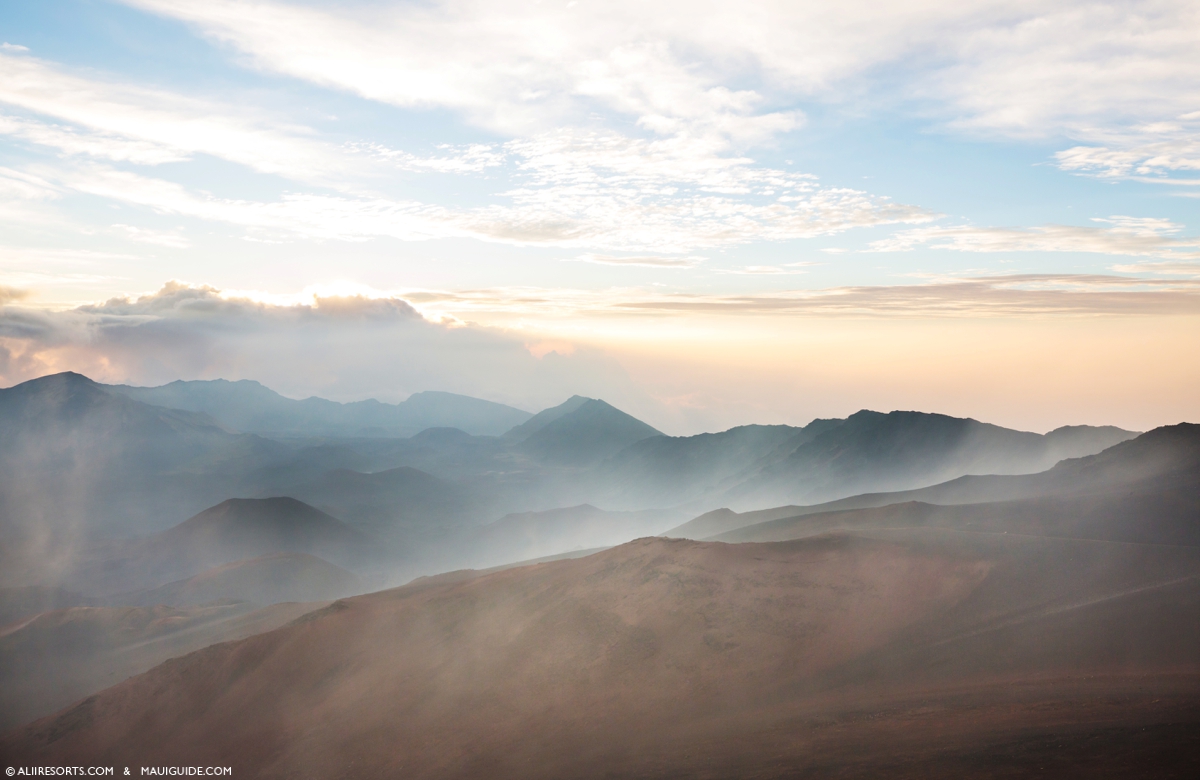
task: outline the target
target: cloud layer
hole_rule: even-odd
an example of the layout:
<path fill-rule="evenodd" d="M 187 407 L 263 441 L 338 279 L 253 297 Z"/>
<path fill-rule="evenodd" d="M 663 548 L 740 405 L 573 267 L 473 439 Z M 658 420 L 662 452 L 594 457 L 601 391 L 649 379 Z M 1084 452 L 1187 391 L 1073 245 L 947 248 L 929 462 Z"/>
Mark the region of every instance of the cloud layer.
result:
<path fill-rule="evenodd" d="M 738 151 L 803 127 L 802 103 L 846 105 L 853 111 L 892 110 L 898 101 L 957 132 L 1074 139 L 1055 159 L 1064 171 L 1180 182 L 1179 174 L 1196 169 L 1200 13 L 1192 3 L 934 1 L 895 7 L 856 1 L 829 7 L 790 3 L 616 3 L 561 6 L 456 1 L 414 5 L 340 4 L 336 9 L 280 2 L 129 0 L 130 5 L 184 21 L 269 71 L 411 110 L 449 109 L 511 141 L 448 146 L 430 155 L 392 149 L 372 140 L 334 143 L 290 117 L 70 71 L 11 46 L 0 53 L 0 134 L 60 153 L 62 166 L 17 172 L 42 179 L 56 194 L 79 193 L 230 226 L 266 240 L 332 240 L 462 238 L 609 252 L 680 253 L 757 241 L 799 240 L 863 227 L 930 222 L 938 214 L 855 189 L 823 187 L 812 176 L 763 166 Z M 209 156 L 304 185 L 271 198 L 217 195 L 147 170 Z M 493 190 L 476 207 L 386 194 L 379 189 L 389 171 L 475 177 L 501 172 L 511 186 Z M 15 216 L 30 212 L 27 192 L 0 207 Z M 142 233 L 139 240 L 182 248 L 188 239 Z"/>
<path fill-rule="evenodd" d="M 1063 165 L 1072 167 L 1089 154 L 1128 154 L 1162 133 L 1154 124 L 1176 122 L 1200 106 L 1199 8 L 1186 0 L 1147 2 L 940 0 L 888 5 L 858 0 L 830 5 L 775 2 L 580 3 L 551 7 L 540 4 L 455 0 L 415 5 L 344 4 L 335 11 L 279 2 L 128 0 L 131 4 L 185 21 L 253 58 L 259 67 L 404 107 L 451 107 L 481 126 L 521 135 L 576 121 L 597 103 L 661 134 L 757 140 L 796 127 L 802 119 L 792 106 L 807 99 L 885 103 L 896 96 L 924 102 L 938 119 L 961 130 L 1019 137 L 1066 137 L 1089 143 L 1070 152 Z"/>
<path fill-rule="evenodd" d="M 0 384 L 8 385 L 53 371 L 77 370 L 101 381 L 159 384 L 179 378 L 255 379 L 292 397 L 399 400 L 418 390 L 440 389 L 480 396 L 537 411 L 576 393 L 605 399 L 671 433 L 692 433 L 754 422 L 804 423 L 815 416 L 847 415 L 859 408 L 913 408 L 970 415 L 1021 427 L 1048 428 L 1068 422 L 1158 424 L 1196 412 L 1194 362 L 1178 359 L 1197 346 L 1200 283 L 1186 280 L 1150 282 L 1115 276 L 1023 275 L 938 281 L 897 287 L 853 287 L 754 295 L 681 295 L 649 291 L 479 290 L 471 292 L 409 292 L 401 295 L 311 293 L 278 303 L 204 286 L 169 283 L 156 293 L 52 313 L 25 307 L 18 290 L 0 289 Z M 575 326 L 548 333 L 462 324 L 468 319 L 557 321 Z M 462 315 L 435 320 L 434 313 Z"/>
<path fill-rule="evenodd" d="M 994 253 L 999 252 L 1077 252 L 1134 257 L 1152 257 L 1184 261 L 1200 259 L 1200 239 L 1180 236 L 1183 226 L 1165 219 L 1114 216 L 1092 220 L 1110 227 L 1092 227 L 1049 225 L 1029 229 L 969 226 L 920 228 L 902 231 L 889 238 L 873 242 L 870 248 L 880 252 L 910 251 L 921 247 L 966 252 Z"/>
<path fill-rule="evenodd" d="M 99 380 L 153 385 L 182 378 L 253 378 L 296 398 L 316 394 L 344 401 L 372 397 L 396 401 L 423 389 L 443 389 L 541 409 L 577 392 L 602 393 L 624 401 L 643 401 L 618 366 L 595 350 L 575 349 L 569 357 L 552 351 L 535 358 L 522 338 L 499 330 L 431 322 L 404 300 L 392 297 L 372 298 L 362 296 L 316 297 L 303 304 L 277 305 L 223 293 L 210 287 L 169 283 L 156 293 L 53 313 L 11 305 L 0 308 L 0 379 L 6 385 L 59 370 L 77 370 Z M 7 304 L 19 299 L 20 292 L 6 289 Z"/>

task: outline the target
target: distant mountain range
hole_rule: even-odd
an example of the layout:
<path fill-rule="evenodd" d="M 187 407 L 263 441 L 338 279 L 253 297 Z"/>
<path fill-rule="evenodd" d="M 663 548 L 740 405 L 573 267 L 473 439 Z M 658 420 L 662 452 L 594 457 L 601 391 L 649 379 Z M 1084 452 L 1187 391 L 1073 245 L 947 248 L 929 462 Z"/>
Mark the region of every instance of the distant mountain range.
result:
<path fill-rule="evenodd" d="M 1136 434 L 1113 427 L 1072 426 L 1058 429 L 1044 435 L 1016 431 L 972 420 L 925 413 L 861 411 L 796 447 L 785 457 L 762 468 L 725 493 L 732 505 L 747 507 L 769 503 L 826 501 L 862 492 L 905 489 L 937 483 L 966 474 L 1018 474 L 1042 471 L 1063 459 L 1094 453 L 1132 437 Z"/>
<path fill-rule="evenodd" d="M 0 392 L 0 727 L 46 717 L 0 737 L 0 752 L 15 765 L 235 765 L 256 777 L 327 776 L 352 766 L 359 776 L 613 777 L 673 774 L 731 776 L 961 777 L 995 765 L 1011 776 L 1099 761 L 1114 777 L 1181 765 L 1200 699 L 1200 425 L 1180 424 L 1139 434 L 1114 428 L 1070 427 L 1039 435 L 936 414 L 868 411 L 803 426 L 743 426 L 718 433 L 671 438 L 599 399 L 576 397 L 488 436 L 441 424 L 406 436 L 245 432 L 214 408 L 175 409 L 149 404 L 75 374 L 62 373 Z"/>
<path fill-rule="evenodd" d="M 0 392 L 0 586 L 24 584 L 61 584 L 56 567 L 80 572 L 80 561 L 108 560 L 104 540 L 158 533 L 228 499 L 295 498 L 369 539 L 377 560 L 389 560 L 398 579 L 474 562 L 482 539 L 489 538 L 494 552 L 529 557 L 615 543 L 629 533 L 661 533 L 685 518 L 723 507 L 740 512 L 783 504 L 815 504 L 870 493 L 920 489 L 970 474 L 1012 475 L 1042 471 L 1061 459 L 1093 453 L 1137 435 L 1117 428 L 1071 427 L 1040 435 L 937 414 L 861 411 L 846 419 L 816 420 L 805 427 L 744 425 L 720 433 L 670 437 L 603 401 L 579 396 L 534 415 L 462 396 L 419 394 L 403 404 L 336 404 L 318 399 L 293 402 L 253 382 L 178 382 L 155 389 L 100 385 L 76 373 L 39 378 Z M 218 565 L 274 552 L 308 552 L 338 565 L 355 563 L 307 549 L 261 547 L 182 571 L 179 560 L 161 567 L 179 580 Z M 605 520 L 551 521 L 556 512 L 587 504 L 611 515 Z M 382 435 L 388 424 L 401 431 L 401 421 L 437 424 L 407 436 Z M 555 530 L 561 542 L 530 541 L 533 527 Z M 137 587 L 164 585 L 158 577 Z"/>
<path fill-rule="evenodd" d="M 885 493 L 869 493 L 812 506 L 785 506 L 740 513 L 724 508 L 704 514 L 665 533 L 671 537 L 741 541 L 779 539 L 779 533 L 822 532 L 834 528 L 876 524 L 950 524 L 1007 530 L 1036 527 L 1039 535 L 1056 535 L 1047 518 L 1053 518 L 1063 535 L 1112 540 L 1178 544 L 1200 544 L 1200 425 L 1184 424 L 1159 428 L 1086 457 L 1066 459 L 1046 471 L 1029 475 L 997 476 L 966 476 L 922 489 Z"/>
<path fill-rule="evenodd" d="M 453 393 L 434 391 L 418 392 L 399 404 L 387 404 L 375 400 L 341 403 L 315 397 L 299 400 L 288 399 L 252 380 L 209 380 L 205 381 L 178 381 L 158 387 L 138 387 L 126 385 L 105 385 L 109 391 L 154 406 L 204 413 L 228 428 L 239 432 L 312 437 L 407 437 L 433 427 L 453 427 L 475 435 L 499 435 L 532 417 L 530 413 L 505 405 Z"/>

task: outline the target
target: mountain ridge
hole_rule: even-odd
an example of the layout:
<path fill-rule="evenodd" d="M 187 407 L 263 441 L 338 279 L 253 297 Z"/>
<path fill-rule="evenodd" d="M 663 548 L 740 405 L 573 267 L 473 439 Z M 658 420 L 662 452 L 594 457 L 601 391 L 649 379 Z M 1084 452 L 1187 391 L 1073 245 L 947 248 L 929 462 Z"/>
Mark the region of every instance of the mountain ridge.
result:
<path fill-rule="evenodd" d="M 180 380 L 158 387 L 141 387 L 126 385 L 104 385 L 110 392 L 156 406 L 206 413 L 235 430 L 248 433 L 323 436 L 410 436 L 427 428 L 455 427 L 476 435 L 499 435 L 533 416 L 529 413 L 503 404 L 443 391 L 422 391 L 397 404 L 389 404 L 373 399 L 347 403 L 336 402 L 314 396 L 299 400 L 287 398 L 254 380 Z"/>

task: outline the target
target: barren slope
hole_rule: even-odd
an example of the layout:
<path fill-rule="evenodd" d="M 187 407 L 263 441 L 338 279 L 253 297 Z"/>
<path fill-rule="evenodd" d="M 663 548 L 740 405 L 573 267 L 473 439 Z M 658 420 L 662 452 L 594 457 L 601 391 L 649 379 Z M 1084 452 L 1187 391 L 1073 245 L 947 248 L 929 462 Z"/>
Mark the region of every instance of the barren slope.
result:
<path fill-rule="evenodd" d="M 163 607 L 78 607 L 44 613 L 0 630 L 0 728 L 7 729 L 53 711 L 133 675 L 139 674 L 170 658 L 218 643 L 274 629 L 321 605 L 317 604 L 279 604 L 264 608 L 248 603 L 225 603 L 189 609 Z"/>
<path fill-rule="evenodd" d="M 458 582 L 430 581 L 339 602 L 293 626 L 180 658 L 5 738 L 0 749 L 14 761 L 230 764 L 239 774 L 264 777 L 732 777 L 1025 776 L 1050 762 L 1061 776 L 1129 776 L 1142 770 L 1185 768 L 1200 720 L 1200 604 L 1198 551 L 1192 548 L 1022 538 L 993 534 L 900 531 L 864 538 L 829 536 L 784 543 L 731 545 L 647 538 L 585 558 L 512 569 Z"/>
<path fill-rule="evenodd" d="M 314 556 L 303 553 L 276 553 L 269 555 L 246 559 L 210 569 L 190 578 L 116 598 L 123 603 L 141 605 L 193 606 L 221 601 L 246 601 L 264 605 L 286 602 L 304 602 L 325 601 L 362 592 L 366 589 L 359 576 Z"/>

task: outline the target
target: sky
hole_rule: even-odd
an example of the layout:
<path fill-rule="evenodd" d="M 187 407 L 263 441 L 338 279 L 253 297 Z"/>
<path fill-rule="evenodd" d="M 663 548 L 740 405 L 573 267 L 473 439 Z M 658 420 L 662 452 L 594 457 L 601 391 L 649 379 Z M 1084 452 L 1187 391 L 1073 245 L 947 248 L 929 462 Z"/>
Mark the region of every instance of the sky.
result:
<path fill-rule="evenodd" d="M 1040 432 L 1065 424 L 1115 424 L 1136 429 L 1200 418 L 1200 5 L 1193 2 L 922 1 L 900 2 L 398 2 L 0 0 L 0 385 L 70 368 L 102 381 L 159 384 L 177 379 L 253 378 L 289 396 L 398 401 L 422 389 L 457 391 L 536 411 L 576 393 L 606 399 L 672 434 L 845 415 L 862 408 L 937 411 Z"/>

